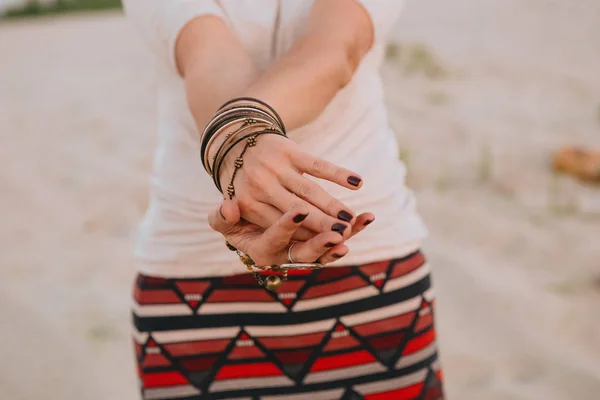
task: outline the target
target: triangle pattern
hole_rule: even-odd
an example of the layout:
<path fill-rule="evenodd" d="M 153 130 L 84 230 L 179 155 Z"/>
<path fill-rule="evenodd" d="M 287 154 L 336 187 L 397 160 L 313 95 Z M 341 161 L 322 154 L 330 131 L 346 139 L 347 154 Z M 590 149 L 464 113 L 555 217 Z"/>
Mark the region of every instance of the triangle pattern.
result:
<path fill-rule="evenodd" d="M 303 281 L 292 281 L 288 280 L 283 282 L 277 293 L 277 297 L 279 301 L 289 309 L 291 309 L 298 299 L 298 292 L 307 284 Z"/>
<path fill-rule="evenodd" d="M 390 262 L 388 261 L 382 261 L 369 264 L 359 267 L 360 271 L 367 277 L 370 283 L 379 289 L 381 289 L 387 280 Z"/>
<path fill-rule="evenodd" d="M 289 376 L 291 378 L 295 380 L 297 380 L 300 376 L 300 375 L 304 368 L 304 364 L 291 364 L 287 365 L 284 365 L 282 368 L 285 374 Z"/>
<path fill-rule="evenodd" d="M 401 353 L 401 348 L 403 348 L 406 337 L 406 331 L 399 331 L 384 335 L 364 339 L 375 349 L 375 355 L 382 364 L 388 366 L 394 363 Z"/>
<path fill-rule="evenodd" d="M 329 339 L 323 348 L 323 352 L 332 352 L 338 350 L 347 349 L 356 347 L 360 346 L 360 342 L 356 338 L 350 334 L 350 332 L 343 324 L 338 322 L 333 331 Z"/>
<path fill-rule="evenodd" d="M 426 379 L 423 390 L 423 393 L 421 397 L 424 400 L 443 400 L 443 394 L 442 385 L 440 381 L 437 377 L 435 373 L 430 370 Z"/>
<path fill-rule="evenodd" d="M 204 281 L 179 281 L 175 283 L 177 288 L 181 293 L 185 302 L 189 305 L 191 309 L 195 312 L 203 300 L 203 296 L 206 291 L 209 287 L 211 283 Z"/>

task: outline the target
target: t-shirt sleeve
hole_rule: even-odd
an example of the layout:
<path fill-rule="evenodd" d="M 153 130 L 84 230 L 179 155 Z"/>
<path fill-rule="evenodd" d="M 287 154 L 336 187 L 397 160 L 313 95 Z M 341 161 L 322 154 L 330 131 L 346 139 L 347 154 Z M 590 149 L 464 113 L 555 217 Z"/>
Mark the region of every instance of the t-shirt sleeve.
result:
<path fill-rule="evenodd" d="M 385 41 L 388 37 L 404 6 L 404 0 L 357 0 L 365 9 L 370 16 L 374 27 L 375 38 L 375 42 Z"/>
<path fill-rule="evenodd" d="M 213 0 L 123 0 L 123 4 L 126 15 L 138 29 L 158 57 L 168 63 L 174 69 L 176 65 L 175 54 L 175 47 L 177 38 L 184 25 L 195 18 L 204 15 L 213 15 L 225 18 L 223 11 Z"/>

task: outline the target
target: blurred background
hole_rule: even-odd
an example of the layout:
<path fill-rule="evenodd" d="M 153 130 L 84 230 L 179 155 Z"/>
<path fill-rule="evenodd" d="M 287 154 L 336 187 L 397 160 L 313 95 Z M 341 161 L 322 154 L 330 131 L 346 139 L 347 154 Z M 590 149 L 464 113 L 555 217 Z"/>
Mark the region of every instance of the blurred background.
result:
<path fill-rule="evenodd" d="M 595 400 L 600 398 L 600 188 L 553 172 L 550 158 L 562 145 L 600 150 L 600 3 L 596 0 L 412 0 L 396 27 L 384 69 L 391 119 L 398 136 L 402 158 L 409 165 L 409 185 L 415 189 L 432 236 L 425 247 L 434 268 L 438 294 L 438 325 L 449 400 Z M 137 224 L 147 206 L 147 188 L 155 136 L 155 80 L 146 49 L 119 9 L 119 0 L 59 0 L 25 4 L 20 0 L 0 0 L 0 121 L 0 398 L 5 399 L 93 400 L 137 398 L 128 309 L 134 268 L 130 253 Z"/>

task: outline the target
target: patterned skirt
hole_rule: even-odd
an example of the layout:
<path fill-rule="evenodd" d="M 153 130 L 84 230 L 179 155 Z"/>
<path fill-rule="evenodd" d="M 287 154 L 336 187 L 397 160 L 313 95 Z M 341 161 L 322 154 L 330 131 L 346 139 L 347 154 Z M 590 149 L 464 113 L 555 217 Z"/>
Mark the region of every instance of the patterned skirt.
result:
<path fill-rule="evenodd" d="M 443 400 L 441 373 L 436 348 L 433 311 L 434 297 L 430 282 L 429 267 L 422 253 L 417 252 L 404 258 L 357 266 L 335 267 L 289 276 L 276 294 L 260 288 L 249 274 L 210 278 L 170 279 L 139 275 L 135 285 L 133 318 L 135 347 L 142 398 L 149 400 L 236 399 L 259 400 L 412 399 Z"/>

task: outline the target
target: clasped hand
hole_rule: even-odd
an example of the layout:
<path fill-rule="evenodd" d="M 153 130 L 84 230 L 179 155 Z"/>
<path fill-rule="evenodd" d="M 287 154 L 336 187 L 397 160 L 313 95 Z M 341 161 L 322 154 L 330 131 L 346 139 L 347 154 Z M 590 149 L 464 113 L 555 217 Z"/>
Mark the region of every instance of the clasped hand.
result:
<path fill-rule="evenodd" d="M 258 144 L 245 154 L 242 168 L 238 170 L 234 183 L 235 189 L 235 200 L 225 200 L 221 206 L 210 215 L 209 220 L 211 227 L 222 234 L 234 246 L 251 257 L 259 266 L 288 263 L 288 249 L 293 240 L 298 242 L 293 248 L 292 258 L 294 262 L 319 262 L 326 264 L 344 256 L 349 250 L 344 242 L 364 229 L 374 218 L 373 214 L 367 212 L 357 216 L 352 210 L 333 197 L 318 184 L 306 178 L 304 174 L 329 181 L 352 190 L 358 190 L 363 183 L 358 174 L 303 152 L 294 141 L 275 135 L 259 136 Z M 222 187 L 226 187 L 233 172 L 235 156 L 227 156 L 221 177 Z"/>

